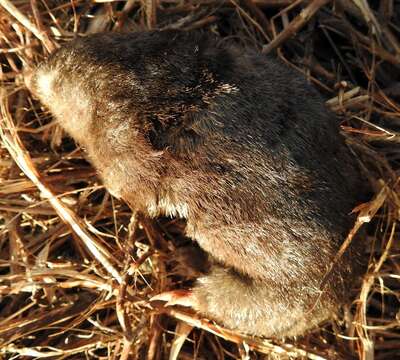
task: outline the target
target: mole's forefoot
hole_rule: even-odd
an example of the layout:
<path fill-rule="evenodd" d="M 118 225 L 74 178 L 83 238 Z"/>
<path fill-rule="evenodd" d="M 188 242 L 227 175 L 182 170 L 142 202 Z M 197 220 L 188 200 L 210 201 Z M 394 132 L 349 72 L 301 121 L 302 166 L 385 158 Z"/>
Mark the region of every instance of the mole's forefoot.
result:
<path fill-rule="evenodd" d="M 194 308 L 195 310 L 198 306 L 198 302 L 196 298 L 191 290 L 174 290 L 170 291 L 164 292 L 151 298 L 150 301 L 162 301 L 166 302 L 165 306 L 172 306 L 177 305 Z"/>

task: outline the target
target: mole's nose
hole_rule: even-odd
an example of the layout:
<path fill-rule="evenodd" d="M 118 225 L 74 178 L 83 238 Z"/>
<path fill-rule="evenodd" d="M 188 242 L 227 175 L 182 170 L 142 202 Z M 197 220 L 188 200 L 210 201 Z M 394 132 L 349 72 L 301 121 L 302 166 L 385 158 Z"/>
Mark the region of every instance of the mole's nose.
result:
<path fill-rule="evenodd" d="M 27 88 L 31 91 L 32 91 L 33 85 L 33 70 L 31 69 L 26 69 L 23 74 L 24 78 L 24 81 Z"/>

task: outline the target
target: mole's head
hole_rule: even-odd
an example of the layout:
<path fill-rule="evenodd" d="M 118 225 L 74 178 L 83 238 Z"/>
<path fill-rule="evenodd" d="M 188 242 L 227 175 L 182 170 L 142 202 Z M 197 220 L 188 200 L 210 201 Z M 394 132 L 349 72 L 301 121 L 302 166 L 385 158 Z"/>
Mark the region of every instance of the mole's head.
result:
<path fill-rule="evenodd" d="M 194 122 L 190 115 L 203 111 L 216 96 L 230 93 L 237 90 L 234 85 L 225 82 L 225 78 L 230 71 L 232 59 L 231 54 L 226 50 L 218 48 L 213 40 L 200 34 L 175 31 L 155 31 L 140 33 L 103 33 L 77 39 L 65 45 L 53 53 L 45 62 L 38 66 L 27 82 L 29 88 L 49 109 L 63 128 L 79 142 L 85 143 L 88 132 L 100 134 L 102 128 L 129 129 L 130 134 L 139 134 L 156 148 L 161 148 L 171 145 L 169 137 Z"/>
<path fill-rule="evenodd" d="M 89 93 L 86 81 L 79 76 L 79 71 L 75 71 L 74 61 L 80 60 L 75 58 L 70 46 L 56 50 L 48 59 L 37 66 L 33 71 L 29 71 L 25 73 L 25 82 L 28 88 L 51 112 L 63 128 L 74 138 L 79 142 L 83 141 L 85 133 L 88 131 L 94 111 L 93 102 Z"/>

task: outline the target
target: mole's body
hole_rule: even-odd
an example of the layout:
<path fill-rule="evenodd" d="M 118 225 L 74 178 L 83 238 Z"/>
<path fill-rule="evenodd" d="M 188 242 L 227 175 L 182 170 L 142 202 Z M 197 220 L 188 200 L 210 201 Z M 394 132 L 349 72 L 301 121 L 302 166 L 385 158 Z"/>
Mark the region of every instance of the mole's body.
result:
<path fill-rule="evenodd" d="M 354 220 L 350 213 L 358 203 L 360 176 L 332 117 L 325 108 L 317 92 L 293 71 L 269 58 L 233 47 L 221 47 L 208 38 L 197 34 L 169 31 L 125 34 L 99 34 L 71 42 L 53 54 L 33 75 L 30 87 L 49 108 L 66 131 L 82 145 L 111 193 L 126 200 L 133 208 L 153 217 L 162 214 L 187 218 L 187 233 L 212 257 L 214 264 L 208 273 L 199 279 L 190 294 L 193 306 L 202 314 L 240 331 L 264 336 L 286 336 L 299 335 L 331 316 L 346 299 L 349 288 L 358 276 L 362 256 L 354 243 L 335 267 L 324 289 L 320 291 L 321 282 Z"/>

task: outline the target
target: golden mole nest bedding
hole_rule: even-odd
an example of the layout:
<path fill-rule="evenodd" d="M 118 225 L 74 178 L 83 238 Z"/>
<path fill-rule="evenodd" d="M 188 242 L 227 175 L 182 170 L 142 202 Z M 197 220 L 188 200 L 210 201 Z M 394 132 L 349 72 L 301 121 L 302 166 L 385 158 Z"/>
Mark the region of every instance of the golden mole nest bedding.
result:
<path fill-rule="evenodd" d="M 400 356 L 399 307 L 399 248 L 397 222 L 400 208 L 399 189 L 400 53 L 399 31 L 400 5 L 396 1 L 324 0 L 266 0 L 220 1 L 198 0 L 102 1 L 0 0 L 1 64 L 0 231 L 0 357 L 6 359 L 52 358 L 57 359 L 271 359 L 307 358 L 314 359 L 394 359 Z M 327 107 L 336 113 L 338 124 L 355 159 L 361 167 L 365 185 L 370 189 L 368 198 L 354 209 L 354 225 L 334 259 L 339 261 L 356 235 L 362 239 L 364 256 L 369 265 L 360 285 L 350 289 L 352 304 L 342 308 L 336 319 L 322 324 L 304 336 L 284 339 L 251 337 L 225 328 L 185 307 L 169 306 L 149 301 L 152 297 L 165 291 L 189 288 L 198 274 L 177 260 L 179 249 L 192 241 L 184 236 L 185 223 L 177 219 L 167 218 L 152 220 L 139 216 L 133 222 L 130 207 L 107 192 L 79 146 L 53 121 L 51 113 L 27 89 L 27 73 L 57 48 L 79 36 L 108 31 L 118 32 L 143 31 L 151 29 L 207 32 L 225 42 L 278 58 L 314 85 L 324 97 Z"/>

